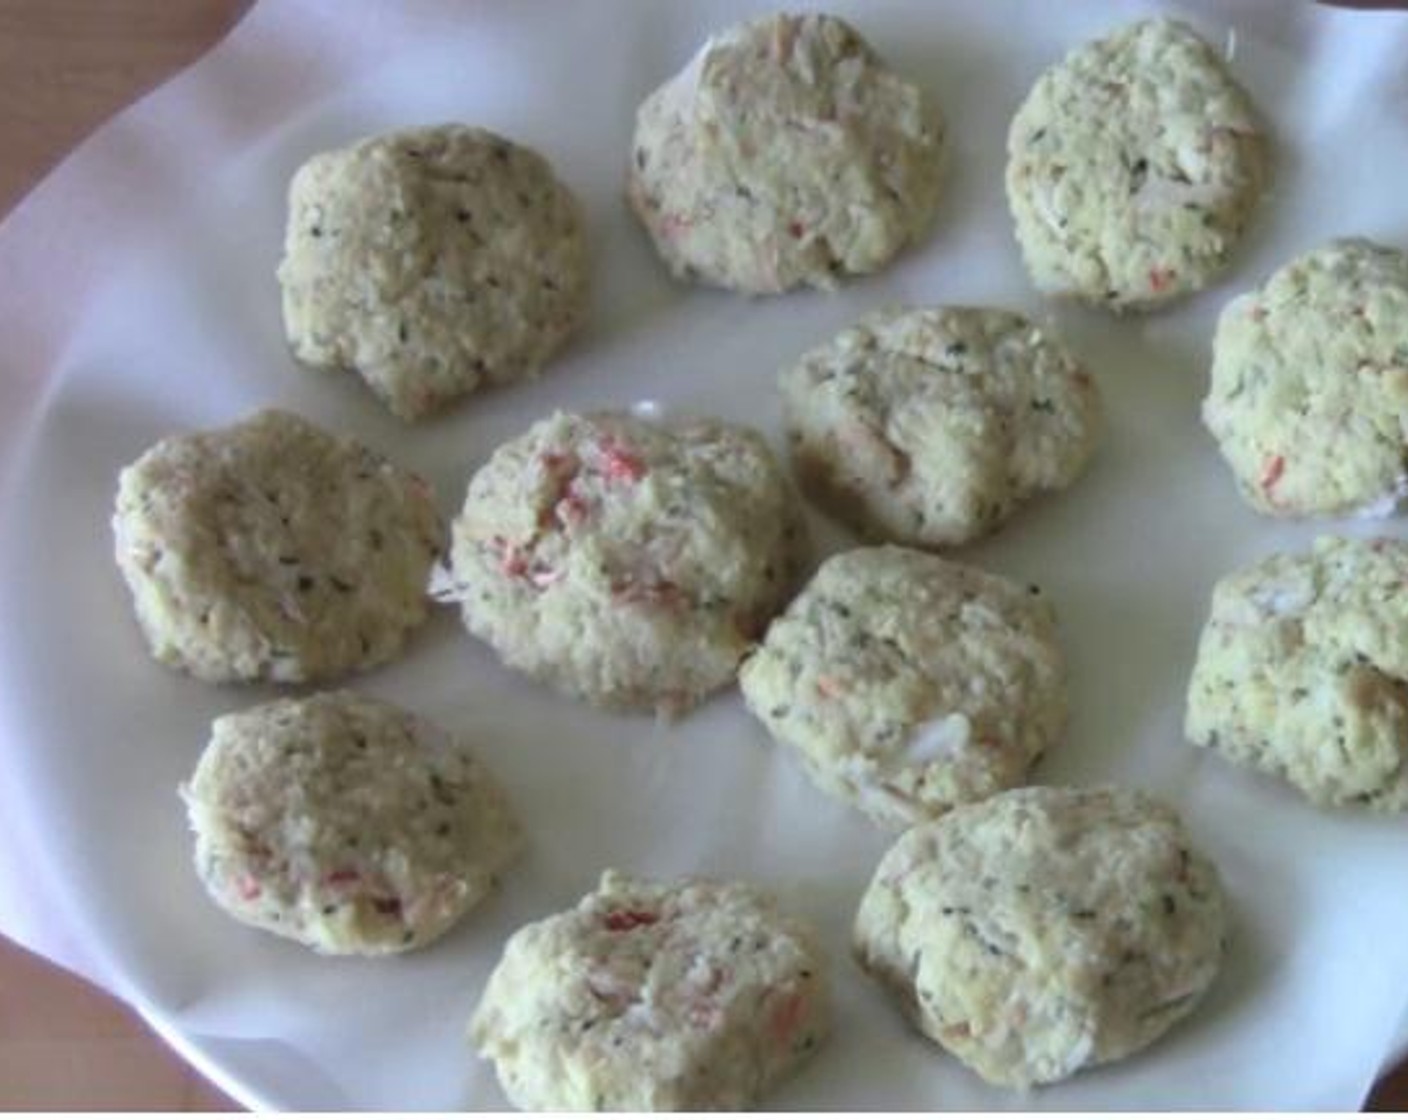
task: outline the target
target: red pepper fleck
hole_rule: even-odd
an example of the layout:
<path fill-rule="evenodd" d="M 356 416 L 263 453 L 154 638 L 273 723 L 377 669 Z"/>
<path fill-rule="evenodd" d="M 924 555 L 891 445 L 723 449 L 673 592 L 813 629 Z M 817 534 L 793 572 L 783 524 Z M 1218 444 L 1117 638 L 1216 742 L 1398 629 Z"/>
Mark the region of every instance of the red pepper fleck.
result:
<path fill-rule="evenodd" d="M 324 878 L 325 885 L 332 886 L 338 886 L 358 882 L 361 878 L 360 872 L 351 868 L 341 868 L 328 873 Z"/>
<path fill-rule="evenodd" d="M 1177 275 L 1176 269 L 1155 267 L 1150 269 L 1148 276 L 1151 288 L 1155 292 L 1163 292 Z"/>
<path fill-rule="evenodd" d="M 806 1010 L 806 997 L 801 991 L 793 991 L 775 1005 L 769 1020 L 770 1033 L 778 1047 L 787 1045 L 803 1021 Z"/>
<path fill-rule="evenodd" d="M 675 213 L 665 213 L 660 220 L 661 235 L 668 239 L 673 240 L 677 238 L 692 227 L 692 221 L 682 215 Z"/>
<path fill-rule="evenodd" d="M 526 559 L 518 549 L 512 549 L 504 557 L 501 563 L 501 570 L 505 575 L 516 578 L 528 573 L 528 564 Z"/>
<path fill-rule="evenodd" d="M 620 910 L 608 912 L 604 917 L 603 922 L 606 929 L 613 932 L 625 932 L 641 926 L 649 926 L 658 922 L 659 915 L 650 911 L 640 910 Z"/>
<path fill-rule="evenodd" d="M 263 889 L 257 879 L 247 873 L 239 876 L 236 882 L 236 889 L 241 899 L 245 901 L 252 901 L 260 897 Z"/>
<path fill-rule="evenodd" d="M 490 547 L 498 557 L 500 572 L 512 578 L 521 577 L 528 572 L 528 560 L 523 549 L 519 546 L 511 543 L 499 534 L 490 538 Z"/>
<path fill-rule="evenodd" d="M 1277 455 L 1268 461 L 1261 480 L 1261 488 L 1269 494 L 1271 490 L 1280 480 L 1285 470 L 1285 460 L 1283 456 Z"/>
<path fill-rule="evenodd" d="M 802 222 L 795 220 L 790 222 L 787 228 L 790 235 L 795 239 L 799 239 L 806 233 L 806 227 Z"/>
<path fill-rule="evenodd" d="M 590 510 L 589 503 L 573 488 L 569 488 L 556 507 L 556 515 L 560 524 L 575 524 L 586 520 Z"/>
<path fill-rule="evenodd" d="M 612 439 L 604 439 L 600 445 L 600 451 L 604 461 L 604 471 L 609 479 L 617 481 L 638 482 L 646 475 L 647 469 L 644 462 L 640 457 Z"/>
<path fill-rule="evenodd" d="M 815 691 L 824 699 L 834 699 L 840 696 L 844 690 L 840 681 L 830 675 L 819 675 L 815 682 Z"/>
<path fill-rule="evenodd" d="M 499 569 L 506 577 L 525 579 L 535 587 L 542 589 L 565 578 L 565 572 L 547 566 L 536 559 L 528 546 L 510 544 L 499 535 L 490 539 L 490 548 L 497 555 Z"/>

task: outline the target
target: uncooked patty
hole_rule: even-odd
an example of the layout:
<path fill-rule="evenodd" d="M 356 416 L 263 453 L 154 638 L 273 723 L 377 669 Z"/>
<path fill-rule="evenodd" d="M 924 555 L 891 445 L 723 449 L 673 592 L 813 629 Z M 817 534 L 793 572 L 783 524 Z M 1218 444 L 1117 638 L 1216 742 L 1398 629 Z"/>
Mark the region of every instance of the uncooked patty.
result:
<path fill-rule="evenodd" d="M 357 371 L 394 415 L 413 421 L 480 387 L 534 376 L 577 328 L 586 312 L 587 263 L 578 204 L 541 155 L 485 130 L 456 124 L 390 133 L 312 157 L 291 180 L 284 256 L 279 268 L 286 333 L 296 358 L 313 367 Z"/>
<path fill-rule="evenodd" d="M 1269 140 L 1253 104 L 1211 48 L 1186 24 L 1166 18 L 1141 21 L 1080 47 L 1042 75 L 1015 116 L 1008 135 L 1007 194 L 1027 267 L 1038 289 L 1119 310 L 1146 309 L 1202 288 L 1226 268 L 1269 178 Z"/>
<path fill-rule="evenodd" d="M 465 624 L 509 665 L 597 705 L 679 714 L 733 679 L 738 663 L 791 592 L 804 549 L 800 506 L 774 456 L 756 431 L 713 421 L 664 426 L 618 412 L 580 416 L 557 413 L 501 447 L 473 477 L 454 531 L 453 566 Z"/>
<path fill-rule="evenodd" d="M 1004 578 L 916 551 L 891 546 L 853 550 L 831 558 L 770 628 L 762 645 L 745 663 L 739 679 L 747 705 L 777 740 L 797 750 L 812 779 L 825 791 L 855 805 L 884 827 L 906 827 L 1023 782 L 1032 764 L 1064 731 L 1067 709 L 1065 672 L 1051 605 L 1035 586 L 1023 587 Z"/>
<path fill-rule="evenodd" d="M 1100 423 L 1100 401 L 1091 377 L 1059 342 L 1020 314 L 996 309 L 951 307 L 878 312 L 811 351 L 781 374 L 780 384 L 794 465 L 806 489 L 839 518 L 869 537 L 922 547 L 941 547 L 966 543 L 999 527 L 1026 501 L 1039 493 L 1063 489 L 1079 475 L 1094 449 Z"/>
<path fill-rule="evenodd" d="M 416 948 L 440 936 L 486 894 L 522 844 L 521 833 L 498 786 L 481 763 L 437 725 L 393 705 L 346 691 L 275 701 L 217 719 L 191 782 L 182 789 L 195 835 L 197 870 L 214 902 L 239 921 L 297 941 L 323 953 L 376 955 Z"/>
<path fill-rule="evenodd" d="M 503 1090 L 513 1104 L 525 1110 L 736 1111 L 747 1107 L 815 1050 L 828 1031 L 829 1015 L 824 967 L 812 930 L 780 912 L 772 900 L 748 885 L 693 879 L 663 885 L 607 871 L 598 887 L 573 909 L 526 926 L 510 939 L 473 1016 L 470 1036 L 481 1055 L 495 1063 Z"/>
<path fill-rule="evenodd" d="M 829 289 L 848 276 L 876 271 L 928 229 L 939 200 L 946 131 L 941 114 L 918 86 L 890 71 L 855 29 L 835 16 L 773 14 L 712 35 L 684 70 L 648 97 L 638 112 L 628 197 L 674 275 L 753 294 L 778 293 L 804 284 Z"/>
<path fill-rule="evenodd" d="M 1234 762 L 1286 779 L 1314 803 L 1324 806 L 1358 805 L 1388 811 L 1408 810 L 1408 561 L 1408 541 L 1325 537 L 1316 541 L 1312 552 L 1274 555 L 1221 579 L 1213 591 L 1211 612 L 1201 638 L 1188 696 L 1186 733 L 1194 743 L 1213 748 Z"/>
<path fill-rule="evenodd" d="M 855 926 L 855 949 L 861 965 L 887 987 L 921 1031 L 992 1084 L 1015 1087 L 1058 1081 L 1086 1067 L 1126 1057 L 1148 1045 L 1196 1007 L 1218 973 L 1226 930 L 1222 890 L 1213 864 L 1195 851 L 1174 810 L 1143 794 L 1112 789 L 1031 788 L 1004 793 L 907 832 L 883 858 L 861 903 Z"/>
<path fill-rule="evenodd" d="M 1287 263 L 1256 289 L 1230 302 L 1220 317 L 1214 342 L 1211 384 L 1202 415 L 1233 471 L 1241 494 L 1259 512 L 1282 516 L 1339 515 L 1389 516 L 1408 494 L 1408 253 L 1360 239 L 1336 241 Z"/>
<path fill-rule="evenodd" d="M 268 409 L 229 427 L 165 438 L 120 474 L 113 524 L 117 562 L 133 596 L 135 612 L 156 659 L 209 681 L 271 680 L 289 682 L 326 679 L 381 663 L 395 655 L 427 614 L 426 584 L 432 563 L 443 547 L 445 532 L 429 484 L 352 439 L 331 434 L 292 413 Z"/>

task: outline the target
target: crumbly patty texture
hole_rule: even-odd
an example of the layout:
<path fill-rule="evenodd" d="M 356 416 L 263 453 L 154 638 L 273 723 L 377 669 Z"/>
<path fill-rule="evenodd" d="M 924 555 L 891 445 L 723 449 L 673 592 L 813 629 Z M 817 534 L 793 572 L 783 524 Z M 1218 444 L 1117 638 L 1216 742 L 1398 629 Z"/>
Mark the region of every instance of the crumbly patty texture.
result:
<path fill-rule="evenodd" d="M 815 1050 L 828 1031 L 829 1013 L 824 967 L 812 930 L 780 912 L 771 899 L 748 886 L 694 879 L 661 885 L 609 871 L 576 908 L 524 927 L 509 940 L 470 1024 L 470 1036 L 480 1055 L 494 1062 L 506 1097 L 523 1110 L 736 1111 L 747 1107 Z"/>
<path fill-rule="evenodd" d="M 1056 634 L 1054 611 L 1039 589 L 913 550 L 888 546 L 853 550 L 830 558 L 768 631 L 765 641 L 744 665 L 739 677 L 746 704 L 777 740 L 797 750 L 811 778 L 825 791 L 854 805 L 884 827 L 905 827 L 1023 783 L 1032 764 L 1064 731 L 1067 713 L 1065 669 Z"/>
<path fill-rule="evenodd" d="M 1061 344 L 1019 314 L 1002 310 L 954 307 L 880 312 L 872 315 L 813 350 L 781 374 L 780 385 L 794 466 L 806 490 L 837 516 L 867 536 L 922 547 L 958 545 L 984 535 L 1006 521 L 1021 504 L 1038 493 L 1065 488 L 1079 475 L 1094 449 L 1101 415 L 1093 380 Z"/>
<path fill-rule="evenodd" d="M 711 37 L 684 70 L 652 94 L 639 108 L 628 185 L 629 200 L 674 275 L 752 294 L 776 293 L 803 285 L 829 289 L 848 276 L 876 271 L 928 229 L 939 200 L 945 136 L 943 117 L 918 86 L 890 71 L 854 28 L 838 18 L 815 14 L 776 14 L 735 26 Z"/>
<path fill-rule="evenodd" d="M 113 528 L 117 563 L 133 595 L 136 614 L 156 659 L 209 681 L 309 681 L 329 678 L 389 660 L 427 615 L 426 583 L 434 560 L 444 547 L 445 532 L 430 486 L 352 439 L 333 435 L 291 413 L 269 409 L 229 427 L 163 439 L 120 474 Z"/>
<path fill-rule="evenodd" d="M 291 180 L 284 256 L 279 268 L 286 334 L 297 359 L 313 367 L 357 371 L 394 415 L 416 420 L 479 387 L 534 376 L 584 319 L 587 291 L 586 251 L 577 202 L 542 156 L 483 129 L 448 125 L 390 133 L 311 157 Z"/>
<path fill-rule="evenodd" d="M 213 901 L 239 921 L 297 941 L 322 953 L 377 955 L 413 949 L 437 938 L 486 895 L 522 844 L 521 832 L 499 788 L 483 765 L 435 724 L 390 704 L 345 691 L 277 701 L 219 718 L 191 781 L 182 790 L 196 839 L 196 868 Z"/>
<path fill-rule="evenodd" d="M 1369 517 L 1393 514 L 1408 493 L 1408 254 L 1361 239 L 1339 240 L 1291 261 L 1254 290 L 1230 302 L 1220 317 L 1214 342 L 1211 384 L 1202 415 L 1233 471 L 1241 494 L 1259 512 L 1284 516 L 1331 515 L 1355 512 Z"/>
<path fill-rule="evenodd" d="M 1008 139 L 1007 194 L 1027 268 L 1039 289 L 1119 310 L 1149 308 L 1203 287 L 1227 266 L 1269 177 L 1270 143 L 1253 105 L 1211 48 L 1186 24 L 1165 18 L 1141 21 L 1077 49 L 1042 75 L 1012 121 Z"/>
<path fill-rule="evenodd" d="M 854 945 L 860 965 L 890 991 L 918 1028 L 986 1080 L 999 1086 L 1020 1087 L 1063 1080 L 1085 1067 L 1120 1059 L 1150 1044 L 1196 1006 L 1219 971 L 1226 928 L 1223 893 L 1214 866 L 1194 849 L 1174 810 L 1143 794 L 1113 789 L 1028 788 L 1005 793 L 909 831 L 883 858 L 858 910 Z"/>
<path fill-rule="evenodd" d="M 764 439 L 750 429 L 711 421 L 665 426 L 616 412 L 581 416 L 557 413 L 497 450 L 473 478 L 453 533 L 453 569 L 466 628 L 491 645 L 507 664 L 599 706 L 679 714 L 734 677 L 736 666 L 792 591 L 804 548 L 799 503 Z"/>
<path fill-rule="evenodd" d="M 1275 555 L 1221 579 L 1214 589 L 1210 616 L 1202 634 L 1188 695 L 1186 733 L 1194 743 L 1216 749 L 1232 761 L 1285 779 L 1320 806 L 1363 806 L 1398 813 L 1408 809 L 1408 563 L 1408 541 L 1322 537 L 1309 553 Z"/>

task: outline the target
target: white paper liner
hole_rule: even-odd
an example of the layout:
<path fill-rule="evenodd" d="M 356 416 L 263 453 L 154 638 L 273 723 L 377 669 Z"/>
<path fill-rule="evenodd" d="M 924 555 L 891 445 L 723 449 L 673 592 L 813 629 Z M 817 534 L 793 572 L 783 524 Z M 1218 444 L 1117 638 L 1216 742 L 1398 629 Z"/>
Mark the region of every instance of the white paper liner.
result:
<path fill-rule="evenodd" d="M 884 274 L 832 294 L 752 301 L 671 284 L 619 197 L 635 104 L 749 3 L 366 3 L 283 0 L 261 6 L 212 57 L 93 137 L 0 231 L 0 324 L 14 376 L 0 379 L 0 443 L 7 498 L 0 549 L 0 773 L 0 929 L 131 999 L 186 1053 L 247 1102 L 286 1107 L 503 1107 L 490 1070 L 467 1054 L 460 1030 L 505 937 L 521 923 L 572 903 L 608 864 L 662 876 L 696 870 L 768 883 L 822 927 L 833 961 L 838 1030 L 825 1055 L 767 1102 L 776 1108 L 1355 1108 L 1391 1047 L 1408 992 L 1408 851 L 1403 820 L 1316 813 L 1279 787 L 1234 771 L 1181 739 L 1182 692 L 1212 581 L 1275 547 L 1304 547 L 1325 524 L 1273 524 L 1246 509 L 1197 418 L 1216 310 L 1291 256 L 1339 234 L 1408 244 L 1401 185 L 1408 181 L 1408 19 L 1250 1 L 1237 5 L 1234 65 L 1274 124 L 1280 149 L 1276 189 L 1225 284 L 1160 316 L 1121 320 L 1040 303 L 1023 274 L 1000 191 L 1005 125 L 1039 70 L 1088 36 L 1155 9 L 1189 15 L 1215 44 L 1228 37 L 1225 9 L 1216 3 L 836 3 L 890 60 L 930 85 L 951 121 L 956 152 L 935 237 Z M 779 437 L 775 370 L 866 311 L 889 302 L 1001 303 L 1045 315 L 1093 369 L 1108 401 L 1109 429 L 1092 471 L 1068 494 L 1039 504 L 965 558 L 1044 585 L 1057 605 L 1074 675 L 1072 734 L 1038 771 L 1040 780 L 1139 784 L 1179 803 L 1233 894 L 1237 928 L 1225 975 L 1199 1013 L 1142 1057 L 1024 1097 L 989 1089 L 914 1035 L 846 959 L 850 915 L 888 836 L 819 795 L 728 694 L 674 726 L 598 714 L 511 675 L 444 610 L 402 662 L 354 682 L 462 731 L 503 778 L 530 827 L 532 850 L 495 901 L 434 948 L 396 962 L 332 962 L 232 924 L 207 903 L 195 878 L 175 784 L 188 775 L 213 717 L 270 693 L 209 687 L 160 669 L 147 658 L 110 558 L 108 520 L 116 471 L 158 437 L 278 402 L 357 435 L 433 479 L 449 513 L 487 453 L 554 407 L 589 409 L 638 398 L 754 424 Z M 275 283 L 287 176 L 308 153 L 390 126 L 460 118 L 494 127 L 544 151 L 585 203 L 595 251 L 595 310 L 584 337 L 536 383 L 486 394 L 446 419 L 410 429 L 385 414 L 356 379 L 297 370 L 282 343 Z"/>

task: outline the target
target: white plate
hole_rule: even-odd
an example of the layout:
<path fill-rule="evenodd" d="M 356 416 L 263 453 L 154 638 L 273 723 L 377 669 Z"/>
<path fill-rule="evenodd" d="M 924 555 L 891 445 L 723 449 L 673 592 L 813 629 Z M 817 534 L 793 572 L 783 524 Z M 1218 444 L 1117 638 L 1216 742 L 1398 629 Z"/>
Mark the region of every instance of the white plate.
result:
<path fill-rule="evenodd" d="M 1180 733 L 1182 691 L 1212 580 L 1275 546 L 1308 544 L 1317 526 L 1269 524 L 1242 506 L 1197 419 L 1212 319 L 1223 300 L 1298 250 L 1345 231 L 1407 244 L 1408 118 L 1398 60 L 1408 48 L 1404 23 L 1257 3 L 1237 6 L 1236 66 L 1284 140 L 1277 187 L 1228 283 L 1163 315 L 1123 320 L 1042 305 L 1023 276 L 1000 192 L 1003 139 L 1010 114 L 1040 69 L 1078 41 L 1154 5 L 837 3 L 895 64 L 930 85 L 952 121 L 957 157 L 936 236 L 889 271 L 839 292 L 754 301 L 670 284 L 619 198 L 634 105 L 744 3 L 434 4 L 389 7 L 306 4 L 262 9 L 237 36 L 283 34 L 283 54 L 247 53 L 185 80 L 179 101 L 156 99 L 99 140 L 116 176 L 129 158 L 158 189 L 130 201 L 134 234 L 79 297 L 63 336 L 50 337 L 49 394 L 11 458 L 0 568 L 3 814 L 20 863 L 53 895 L 46 915 L 82 945 L 92 969 L 222 1085 L 248 1104 L 302 1108 L 503 1106 L 490 1071 L 464 1048 L 461 1028 L 505 937 L 522 922 L 572 903 L 608 864 L 661 875 L 698 871 L 766 882 L 822 926 L 835 966 L 838 1028 L 826 1054 L 768 1102 L 777 1107 L 1354 1107 L 1384 1055 L 1408 994 L 1408 854 L 1401 822 L 1314 813 L 1281 788 L 1238 774 L 1186 746 Z M 271 693 L 206 686 L 161 670 L 146 655 L 110 556 L 108 521 L 116 471 L 157 438 L 278 402 L 384 449 L 434 480 L 447 513 L 492 447 L 553 407 L 582 408 L 651 399 L 779 430 L 774 370 L 865 310 L 890 301 L 1000 303 L 1048 316 L 1093 369 L 1108 401 L 1109 429 L 1093 470 L 1067 495 L 1040 504 L 967 558 L 1052 591 L 1074 674 L 1072 733 L 1038 772 L 1043 781 L 1139 783 L 1178 801 L 1236 897 L 1237 933 L 1225 976 L 1199 1014 L 1141 1057 L 1023 1099 L 987 1088 L 915 1036 L 845 958 L 850 915 L 887 837 L 815 792 L 727 693 L 676 726 L 597 714 L 510 675 L 443 610 L 402 661 L 355 683 L 464 731 L 505 781 L 531 827 L 532 851 L 494 902 L 429 950 L 390 962 L 329 961 L 231 923 L 205 900 L 194 874 L 176 784 L 191 770 L 211 717 Z M 535 385 L 486 394 L 439 422 L 407 429 L 381 411 L 357 381 L 295 369 L 283 346 L 275 282 L 287 177 L 308 153 L 390 126 L 459 118 L 491 126 L 543 150 L 584 201 L 595 247 L 595 310 L 585 337 Z M 240 73 L 254 105 L 282 107 L 252 130 L 230 88 Z M 1230 30 L 1209 4 L 1196 17 L 1212 40 Z M 46 301 L 66 298 L 39 273 L 24 279 Z"/>

